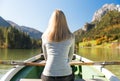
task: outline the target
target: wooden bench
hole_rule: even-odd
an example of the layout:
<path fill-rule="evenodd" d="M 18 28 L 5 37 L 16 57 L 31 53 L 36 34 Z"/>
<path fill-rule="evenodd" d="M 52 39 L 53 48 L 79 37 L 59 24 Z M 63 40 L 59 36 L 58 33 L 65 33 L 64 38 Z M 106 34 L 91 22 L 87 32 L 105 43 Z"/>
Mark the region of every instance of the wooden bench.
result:
<path fill-rule="evenodd" d="M 20 79 L 20 81 L 43 81 L 40 79 Z"/>
<path fill-rule="evenodd" d="M 40 79 L 20 79 L 20 81 L 43 81 Z M 100 79 L 88 80 L 79 79 L 74 81 L 104 81 Z"/>
<path fill-rule="evenodd" d="M 22 79 L 19 81 L 43 81 L 40 79 Z M 79 80 L 74 80 L 77 81 L 86 81 L 81 79 Z"/>

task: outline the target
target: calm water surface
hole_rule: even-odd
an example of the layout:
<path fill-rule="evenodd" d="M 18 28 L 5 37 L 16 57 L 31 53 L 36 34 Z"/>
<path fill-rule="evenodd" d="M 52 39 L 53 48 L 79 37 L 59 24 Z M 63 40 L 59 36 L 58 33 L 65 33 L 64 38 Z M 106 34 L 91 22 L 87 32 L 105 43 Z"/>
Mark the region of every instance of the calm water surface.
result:
<path fill-rule="evenodd" d="M 120 49 L 116 49 L 104 48 L 80 48 L 78 54 L 91 60 L 96 61 L 104 61 L 102 62 L 107 61 L 120 61 Z M 108 65 L 110 66 L 106 66 L 104 67 L 110 70 L 110 71 L 120 78 L 120 65 Z"/>
<path fill-rule="evenodd" d="M 91 60 L 96 61 L 120 61 L 120 49 L 107 49 L 103 48 L 105 49 L 101 48 L 80 48 L 78 54 Z M 25 50 L 21 49 L 0 49 L 0 60 L 12 60 L 23 61 L 27 59 L 40 53 L 41 53 L 40 49 L 30 49 L 26 50 L 25 48 Z M 116 65 L 112 66 L 106 66 L 104 67 L 108 69 L 120 78 L 120 65 L 116 66 L 118 65 L 114 66 Z M 0 78 L 10 69 L 14 66 L 3 65 L 0 65 Z"/>
<path fill-rule="evenodd" d="M 41 49 L 0 49 L 0 60 L 10 60 L 23 61 L 27 59 L 40 53 L 41 53 L 40 50 Z M 0 65 L 0 78 L 10 69 L 14 66 L 3 65 Z"/>

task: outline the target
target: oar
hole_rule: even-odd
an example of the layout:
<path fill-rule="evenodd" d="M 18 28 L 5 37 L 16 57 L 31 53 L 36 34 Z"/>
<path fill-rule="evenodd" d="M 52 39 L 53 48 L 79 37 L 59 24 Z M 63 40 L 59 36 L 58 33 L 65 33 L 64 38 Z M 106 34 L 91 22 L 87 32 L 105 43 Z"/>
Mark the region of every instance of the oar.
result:
<path fill-rule="evenodd" d="M 116 61 L 113 61 L 109 62 L 70 62 L 70 65 L 120 65 L 120 62 Z"/>
<path fill-rule="evenodd" d="M 45 66 L 46 63 L 44 62 L 46 61 L 38 63 L 36 62 L 23 62 L 9 61 L 0 61 L 0 64 L 9 65 L 19 65 L 32 66 Z M 115 61 L 111 62 L 76 62 L 72 61 L 74 62 L 70 62 L 70 65 L 120 65 L 120 62 Z"/>
<path fill-rule="evenodd" d="M 45 61 L 39 62 L 40 63 L 36 62 L 25 62 L 13 61 L 0 61 L 0 64 L 7 65 L 19 65 L 32 66 L 45 66 L 46 62 L 45 64 Z"/>

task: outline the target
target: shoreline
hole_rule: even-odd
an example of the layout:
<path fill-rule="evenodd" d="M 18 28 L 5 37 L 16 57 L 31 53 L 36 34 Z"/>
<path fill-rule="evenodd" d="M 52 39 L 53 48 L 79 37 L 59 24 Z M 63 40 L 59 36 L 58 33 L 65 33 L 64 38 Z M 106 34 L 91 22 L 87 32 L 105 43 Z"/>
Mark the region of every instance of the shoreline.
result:
<path fill-rule="evenodd" d="M 80 42 L 77 46 L 77 48 L 107 48 L 120 49 L 120 42 L 117 42 L 116 40 L 109 43 L 106 42 L 101 44 L 97 45 L 95 40 L 91 40 L 93 41 L 84 42 Z"/>

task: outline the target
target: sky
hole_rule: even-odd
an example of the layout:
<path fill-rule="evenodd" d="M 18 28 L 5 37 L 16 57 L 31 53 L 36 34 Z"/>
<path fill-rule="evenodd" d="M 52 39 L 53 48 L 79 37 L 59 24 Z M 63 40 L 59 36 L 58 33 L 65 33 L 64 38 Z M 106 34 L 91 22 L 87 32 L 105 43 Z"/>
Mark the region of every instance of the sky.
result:
<path fill-rule="evenodd" d="M 119 4 L 120 6 L 120 0 L 0 0 L 0 16 L 4 18 L 6 20 L 10 20 L 21 26 L 27 26 L 38 30 L 42 32 L 44 32 L 46 29 L 48 25 L 49 19 L 51 15 L 55 9 L 59 9 L 63 11 L 66 17 L 68 25 L 71 31 L 73 32 L 83 27 L 85 23 L 90 22 L 91 22 L 93 16 L 95 12 L 96 11 L 100 8 L 105 4 L 112 4 L 110 3 Z"/>

